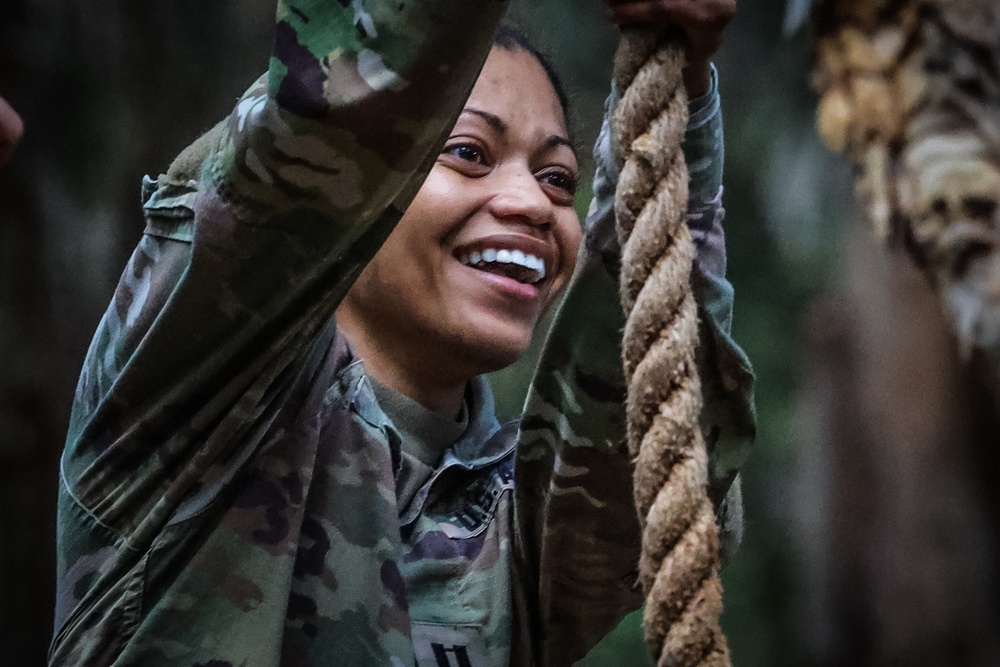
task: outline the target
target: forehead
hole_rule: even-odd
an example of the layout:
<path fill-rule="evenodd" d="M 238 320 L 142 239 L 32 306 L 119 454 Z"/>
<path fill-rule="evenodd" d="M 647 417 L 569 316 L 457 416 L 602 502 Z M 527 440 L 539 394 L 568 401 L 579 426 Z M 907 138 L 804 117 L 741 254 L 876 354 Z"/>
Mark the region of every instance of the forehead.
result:
<path fill-rule="evenodd" d="M 568 136 L 563 110 L 558 97 L 544 69 L 532 55 L 520 48 L 510 50 L 500 47 L 493 47 L 467 102 L 467 106 L 496 115 L 513 128 L 531 129 L 551 135 Z"/>

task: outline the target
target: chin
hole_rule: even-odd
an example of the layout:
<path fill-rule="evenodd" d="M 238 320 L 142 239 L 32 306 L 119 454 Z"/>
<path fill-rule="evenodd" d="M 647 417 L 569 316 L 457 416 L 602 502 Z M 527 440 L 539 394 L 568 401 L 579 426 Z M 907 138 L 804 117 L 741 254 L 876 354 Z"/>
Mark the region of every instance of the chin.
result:
<path fill-rule="evenodd" d="M 444 348 L 444 354 L 461 356 L 472 375 L 480 375 L 497 371 L 514 364 L 530 347 L 533 335 L 533 328 L 522 325 L 513 325 L 508 322 L 494 327 L 478 327 L 466 331 L 459 341 L 453 341 Z"/>

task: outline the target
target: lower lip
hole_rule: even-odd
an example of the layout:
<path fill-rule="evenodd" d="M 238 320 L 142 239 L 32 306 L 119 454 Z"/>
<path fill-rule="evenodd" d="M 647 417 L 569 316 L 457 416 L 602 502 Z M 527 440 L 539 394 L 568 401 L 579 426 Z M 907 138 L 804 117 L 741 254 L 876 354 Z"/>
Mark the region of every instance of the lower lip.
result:
<path fill-rule="evenodd" d="M 484 271 L 478 270 L 463 264 L 462 266 L 496 288 L 507 296 L 521 300 L 531 301 L 537 300 L 540 295 L 540 290 L 536 285 L 523 283 L 508 277 Z"/>

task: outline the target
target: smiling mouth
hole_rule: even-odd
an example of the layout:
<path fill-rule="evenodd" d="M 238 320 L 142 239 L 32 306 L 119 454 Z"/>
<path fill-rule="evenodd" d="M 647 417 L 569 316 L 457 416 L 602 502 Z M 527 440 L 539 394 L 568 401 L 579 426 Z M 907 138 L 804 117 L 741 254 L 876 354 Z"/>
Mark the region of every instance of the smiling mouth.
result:
<path fill-rule="evenodd" d="M 517 250 L 487 248 L 480 251 L 476 251 L 459 257 L 461 263 L 474 269 L 510 278 L 524 284 L 536 284 L 545 278 L 546 274 L 545 262 L 537 256 Z"/>

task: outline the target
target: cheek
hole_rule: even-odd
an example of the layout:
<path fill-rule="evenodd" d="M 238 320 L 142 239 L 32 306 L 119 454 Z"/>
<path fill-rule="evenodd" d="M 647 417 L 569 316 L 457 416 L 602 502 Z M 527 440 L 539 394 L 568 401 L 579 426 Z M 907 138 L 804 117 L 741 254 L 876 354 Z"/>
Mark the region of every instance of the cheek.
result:
<path fill-rule="evenodd" d="M 560 268 L 560 281 L 568 281 L 573 272 L 582 240 L 582 232 L 579 219 L 574 212 L 567 221 L 560 221 L 555 230 L 557 241 L 559 245 L 563 264 Z"/>
<path fill-rule="evenodd" d="M 476 203 L 469 183 L 464 183 L 455 172 L 437 164 L 430 172 L 427 178 L 408 208 L 398 226 L 407 236 L 420 236 L 423 242 L 433 241 L 440 242 L 455 232 L 455 228 L 475 210 Z"/>
<path fill-rule="evenodd" d="M 543 312 L 549 310 L 560 296 L 567 286 L 573 274 L 575 267 L 582 238 L 582 232 L 577 215 L 572 213 L 572 219 L 564 223 L 560 222 L 555 229 L 556 239 L 560 249 L 560 259 L 559 274 L 554 281 L 552 289 L 547 297 Z"/>
<path fill-rule="evenodd" d="M 352 290 L 359 297 L 381 303 L 379 310 L 397 312 L 407 311 L 410 317 L 425 309 L 426 296 L 432 294 L 440 278 L 442 252 L 447 253 L 448 240 L 461 225 L 468 208 L 449 171 L 438 166 L 433 169 L 390 235 L 360 275 Z"/>
<path fill-rule="evenodd" d="M 386 274 L 411 274 L 422 268 L 430 267 L 440 251 L 443 243 L 454 224 L 448 203 L 449 198 L 448 189 L 442 186 L 440 177 L 435 178 L 428 178 L 372 261 Z"/>

